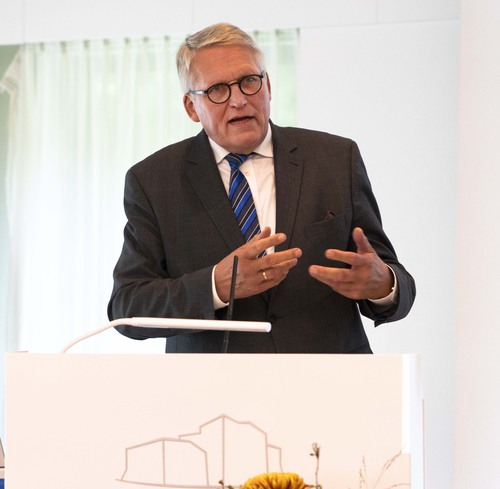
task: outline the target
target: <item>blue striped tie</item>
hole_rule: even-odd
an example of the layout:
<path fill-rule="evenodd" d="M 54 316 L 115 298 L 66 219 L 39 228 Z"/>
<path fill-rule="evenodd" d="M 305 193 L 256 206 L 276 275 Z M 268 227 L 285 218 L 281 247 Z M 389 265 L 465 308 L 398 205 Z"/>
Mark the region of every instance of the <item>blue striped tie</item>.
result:
<path fill-rule="evenodd" d="M 239 169 L 239 166 L 247 160 L 249 155 L 229 153 L 226 158 L 230 165 L 231 169 L 229 192 L 229 198 L 239 226 L 246 241 L 248 241 L 254 236 L 260 232 L 260 228 L 254 202 L 248 182 L 245 177 Z"/>

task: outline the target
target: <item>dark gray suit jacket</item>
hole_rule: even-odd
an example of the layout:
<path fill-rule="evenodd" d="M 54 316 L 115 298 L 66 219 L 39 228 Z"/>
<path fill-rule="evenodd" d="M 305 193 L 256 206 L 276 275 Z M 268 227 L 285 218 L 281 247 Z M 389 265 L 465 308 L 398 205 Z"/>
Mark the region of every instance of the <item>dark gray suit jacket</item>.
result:
<path fill-rule="evenodd" d="M 382 228 L 379 212 L 357 145 L 351 140 L 320 132 L 294 128 L 280 128 L 272 124 L 276 188 L 276 231 L 285 233 L 289 239 L 276 250 L 299 247 L 304 253 L 283 282 L 266 293 L 235 301 L 233 319 L 272 322 L 272 333 L 231 333 L 228 352 L 311 352 L 344 353 L 371 352 L 359 312 L 379 323 L 402 319 L 409 311 L 415 298 L 415 285 L 411 276 L 398 261 L 393 248 Z M 139 316 L 206 319 L 225 318 L 226 310 L 213 311 L 211 275 L 214 265 L 244 242 L 232 211 L 206 135 L 203 131 L 196 136 L 162 149 L 131 168 L 126 175 L 124 205 L 128 220 L 124 233 L 124 246 L 114 272 L 114 287 L 108 309 L 109 319 Z M 383 310 L 366 301 L 355 302 L 340 295 L 308 275 L 310 264 L 333 265 L 323 255 L 327 248 L 355 250 L 351 235 L 355 226 L 361 227 L 379 255 L 396 273 L 399 290 L 397 304 Z M 121 333 L 136 339 L 167 335 L 166 352 L 221 352 L 223 332 L 183 333 L 153 329 L 144 330 L 129 326 L 118 328 Z"/>

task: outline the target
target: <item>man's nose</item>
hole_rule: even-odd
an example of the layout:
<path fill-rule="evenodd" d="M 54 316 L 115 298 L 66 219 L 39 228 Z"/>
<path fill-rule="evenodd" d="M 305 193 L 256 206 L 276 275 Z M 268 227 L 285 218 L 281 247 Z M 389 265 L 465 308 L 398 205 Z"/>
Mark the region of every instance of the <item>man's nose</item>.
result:
<path fill-rule="evenodd" d="M 247 100 L 247 96 L 242 92 L 238 83 L 235 83 L 230 86 L 231 90 L 229 101 L 232 106 L 242 106 L 246 104 Z"/>

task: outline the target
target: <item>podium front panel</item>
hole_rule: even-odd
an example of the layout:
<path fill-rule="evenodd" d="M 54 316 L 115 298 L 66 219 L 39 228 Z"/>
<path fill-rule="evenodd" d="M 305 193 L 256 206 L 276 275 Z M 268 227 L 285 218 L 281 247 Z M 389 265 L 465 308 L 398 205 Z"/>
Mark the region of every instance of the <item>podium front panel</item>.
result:
<path fill-rule="evenodd" d="M 161 487 L 182 489 L 240 487 L 247 479 L 265 472 L 290 472 L 299 474 L 308 485 L 321 484 L 323 489 L 371 488 L 378 482 L 378 487 L 423 487 L 422 400 L 417 356 L 335 355 L 112 355 L 8 353 L 6 359 L 6 484 L 9 489 L 116 489 Z"/>

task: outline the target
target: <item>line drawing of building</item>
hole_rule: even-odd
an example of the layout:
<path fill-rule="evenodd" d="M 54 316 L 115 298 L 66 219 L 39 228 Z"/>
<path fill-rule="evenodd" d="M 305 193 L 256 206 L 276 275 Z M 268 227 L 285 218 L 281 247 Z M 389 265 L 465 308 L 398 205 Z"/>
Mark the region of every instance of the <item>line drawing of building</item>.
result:
<path fill-rule="evenodd" d="M 238 421 L 224 413 L 198 426 L 197 431 L 172 437 L 161 437 L 125 448 L 125 469 L 118 481 L 151 487 L 189 489 L 214 488 L 221 489 L 222 485 L 237 487 L 244 484 L 246 480 L 258 474 L 270 472 L 282 472 L 282 448 L 268 442 L 268 433 L 263 430 L 250 421 Z"/>

